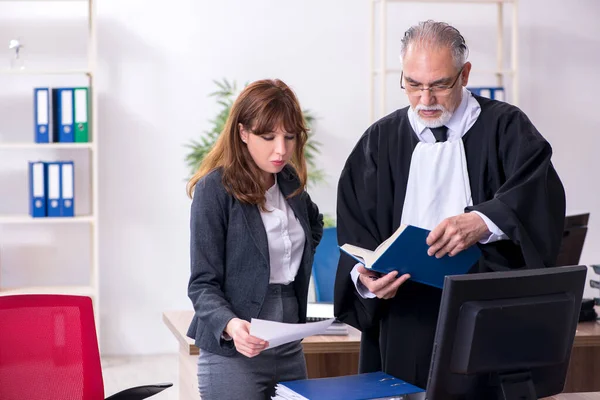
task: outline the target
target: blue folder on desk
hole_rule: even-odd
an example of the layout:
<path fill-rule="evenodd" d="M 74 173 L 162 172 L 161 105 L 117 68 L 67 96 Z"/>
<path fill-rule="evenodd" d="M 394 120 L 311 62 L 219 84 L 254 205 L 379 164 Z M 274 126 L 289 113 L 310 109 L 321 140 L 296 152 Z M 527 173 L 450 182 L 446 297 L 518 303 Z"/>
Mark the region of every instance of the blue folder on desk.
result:
<path fill-rule="evenodd" d="M 283 392 L 287 389 L 303 397 L 294 397 L 299 399 L 320 400 L 360 400 L 377 399 L 400 396 L 415 393 L 423 393 L 424 390 L 385 373 L 382 372 L 369 373 L 329 378 L 310 379 L 282 382 L 277 385 L 277 395 L 273 398 L 287 398 Z"/>

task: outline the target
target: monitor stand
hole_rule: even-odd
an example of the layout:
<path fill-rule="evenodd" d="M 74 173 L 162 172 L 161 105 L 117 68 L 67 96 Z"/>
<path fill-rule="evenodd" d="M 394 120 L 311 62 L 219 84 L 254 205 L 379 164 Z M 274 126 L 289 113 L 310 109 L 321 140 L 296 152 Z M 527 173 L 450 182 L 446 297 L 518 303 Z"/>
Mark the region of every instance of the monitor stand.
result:
<path fill-rule="evenodd" d="M 520 372 L 516 373 L 507 373 L 499 375 L 500 385 L 498 399 L 501 400 L 537 400 L 538 398 L 536 394 L 530 372 Z"/>

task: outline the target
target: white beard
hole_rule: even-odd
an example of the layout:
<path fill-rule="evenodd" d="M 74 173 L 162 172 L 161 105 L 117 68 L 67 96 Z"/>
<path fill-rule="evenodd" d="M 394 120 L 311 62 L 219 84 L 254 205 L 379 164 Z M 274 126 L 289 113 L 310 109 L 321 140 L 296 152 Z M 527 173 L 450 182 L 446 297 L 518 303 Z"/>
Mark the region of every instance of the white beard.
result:
<path fill-rule="evenodd" d="M 442 126 L 446 124 L 452 117 L 453 113 L 449 111 L 442 105 L 438 104 L 431 106 L 426 106 L 422 104 L 418 104 L 413 110 L 418 121 L 424 125 L 429 128 L 434 128 Z M 430 119 L 424 119 L 420 116 L 419 111 L 421 110 L 430 111 L 439 110 L 443 113 L 437 118 L 432 120 Z"/>

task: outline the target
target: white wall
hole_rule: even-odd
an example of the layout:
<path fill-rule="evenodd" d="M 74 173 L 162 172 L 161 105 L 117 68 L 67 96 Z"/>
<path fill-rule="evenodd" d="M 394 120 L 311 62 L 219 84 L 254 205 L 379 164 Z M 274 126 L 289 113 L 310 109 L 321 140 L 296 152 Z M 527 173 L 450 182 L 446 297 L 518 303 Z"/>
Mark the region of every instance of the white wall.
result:
<path fill-rule="evenodd" d="M 175 352 L 177 345 L 161 321 L 162 310 L 191 308 L 186 292 L 189 264 L 189 201 L 185 195 L 185 144 L 207 128 L 217 109 L 209 95 L 215 88 L 211 80 L 225 77 L 242 83 L 266 77 L 280 77 L 295 89 L 304 108 L 311 109 L 319 118 L 315 131 L 324 148 L 319 163 L 328 171 L 328 183 L 312 190 L 313 197 L 325 213 L 335 213 L 335 186 L 345 158 L 368 124 L 368 46 L 369 8 L 367 0 L 241 1 L 227 0 L 213 1 L 174 0 L 165 2 L 102 0 L 99 5 L 100 193 L 102 351 L 106 354 Z M 589 211 L 593 214 L 581 263 L 600 263 L 600 250 L 592 244 L 600 242 L 600 184 L 594 163 L 600 143 L 596 99 L 600 84 L 595 74 L 600 64 L 600 28 L 593 18 L 600 14 L 600 3 L 593 1 L 528 0 L 520 2 L 520 49 L 521 91 L 520 106 L 555 148 L 554 163 L 567 188 L 569 211 Z M 403 31 L 411 24 L 430 17 L 449 21 L 461 29 L 471 47 L 474 69 L 494 67 L 495 53 L 495 7 L 487 5 L 447 5 L 407 3 L 390 6 L 388 67 L 397 67 L 396 46 Z M 397 85 L 397 77 L 391 77 L 389 89 L 389 109 L 407 104 Z M 71 29 L 79 14 L 56 18 L 53 30 Z M 2 129 L 12 114 L 0 113 L 0 135 L 6 135 Z M 26 96 L 21 107 L 23 115 L 30 115 Z M 0 172 L 14 164 L 1 163 L 5 154 L 0 154 Z M 1 199 L 11 193 L 0 184 Z M 1 19 L 8 18 L 13 9 L 0 13 Z M 13 185 L 20 185 L 15 177 L 4 180 Z M 22 125 L 23 136 L 29 135 L 27 125 Z M 0 44 L 6 38 L 0 27 Z M 482 83 L 488 77 L 472 77 Z"/>
<path fill-rule="evenodd" d="M 367 86 L 365 80 L 368 62 L 364 56 L 367 46 L 365 14 L 368 10 L 363 2 L 329 1 L 285 2 L 277 1 L 255 2 L 230 1 L 208 2 L 182 1 L 170 2 L 168 7 L 104 1 L 100 8 L 100 48 L 103 76 L 100 110 L 102 137 L 101 197 L 103 342 L 106 353 L 168 351 L 177 347 L 160 320 L 160 313 L 166 309 L 190 308 L 186 287 L 189 270 L 189 201 L 184 192 L 187 172 L 183 161 L 186 150 L 183 145 L 206 129 L 217 108 L 208 94 L 214 90 L 213 79 L 235 79 L 240 84 L 265 77 L 278 77 L 289 83 L 297 92 L 303 107 L 311 109 L 319 118 L 319 139 L 324 145 L 323 165 L 331 176 L 331 187 L 322 186 L 314 195 L 325 211 L 334 212 L 332 192 L 344 158 L 367 123 Z"/>

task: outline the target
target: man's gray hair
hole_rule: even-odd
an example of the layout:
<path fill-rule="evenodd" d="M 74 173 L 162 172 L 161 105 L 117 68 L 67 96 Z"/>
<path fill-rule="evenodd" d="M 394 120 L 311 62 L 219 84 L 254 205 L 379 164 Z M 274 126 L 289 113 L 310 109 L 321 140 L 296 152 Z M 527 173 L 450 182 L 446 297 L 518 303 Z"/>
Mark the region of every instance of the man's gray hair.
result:
<path fill-rule="evenodd" d="M 456 28 L 446 23 L 429 20 L 418 23 L 420 24 L 413 26 L 406 31 L 401 42 L 401 48 L 400 57 L 403 60 L 409 45 L 428 47 L 444 47 L 450 49 L 457 68 L 461 68 L 467 60 L 468 54 L 468 48 L 464 38 Z"/>

